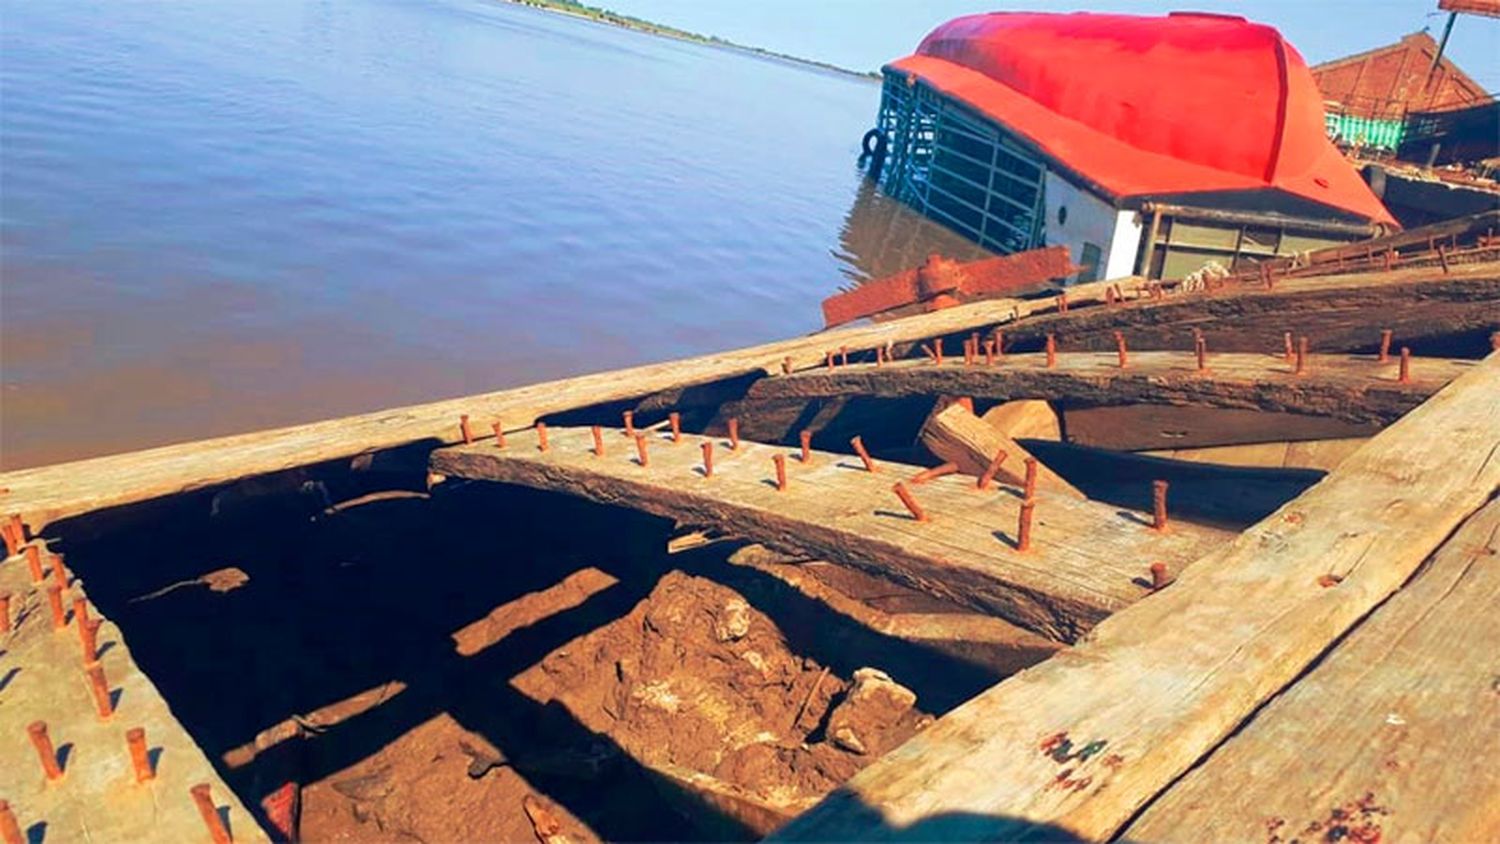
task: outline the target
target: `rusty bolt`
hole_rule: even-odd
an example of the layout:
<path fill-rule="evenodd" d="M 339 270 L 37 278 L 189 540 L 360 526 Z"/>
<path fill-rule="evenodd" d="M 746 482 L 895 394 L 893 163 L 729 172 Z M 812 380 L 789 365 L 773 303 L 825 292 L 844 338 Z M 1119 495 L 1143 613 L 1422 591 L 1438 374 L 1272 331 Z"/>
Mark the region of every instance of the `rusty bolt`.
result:
<path fill-rule="evenodd" d="M 1063 314 L 1067 314 L 1069 310 L 1069 302 L 1066 292 L 1061 292 L 1057 297 L 1057 305 L 1059 313 Z"/>
<path fill-rule="evenodd" d="M 1108 306 L 1112 306 L 1116 304 L 1113 288 L 1111 287 L 1106 287 L 1105 292 L 1105 304 Z"/>
<path fill-rule="evenodd" d="M 472 444 L 473 440 L 470 424 L 470 418 L 468 414 L 462 414 L 460 417 L 460 426 L 462 438 L 466 445 Z"/>
<path fill-rule="evenodd" d="M 810 463 L 811 453 L 810 447 L 812 432 L 808 430 L 802 430 L 799 435 L 800 443 L 800 460 L 805 465 Z"/>
<path fill-rule="evenodd" d="M 976 483 L 979 490 L 987 490 L 995 477 L 998 473 L 1003 463 L 1008 456 L 1006 451 L 1001 448 L 996 454 Z"/>
<path fill-rule="evenodd" d="M 8 591 L 4 592 L 0 592 L 0 633 L 8 633 L 12 628 L 10 604 L 12 593 Z"/>
<path fill-rule="evenodd" d="M 781 365 L 783 374 L 790 375 L 792 371 L 792 358 L 789 356 L 785 356 L 782 361 Z"/>
<path fill-rule="evenodd" d="M 155 774 L 149 758 L 144 728 L 137 727 L 127 730 L 125 735 L 137 782 L 143 782 L 153 779 Z"/>
<path fill-rule="evenodd" d="M 1403 384 L 1410 383 L 1410 372 L 1411 352 L 1409 347 L 1402 347 L 1400 355 L 1398 382 Z"/>
<path fill-rule="evenodd" d="M 62 777 L 63 772 L 60 766 L 56 752 L 49 735 L 46 722 L 38 720 L 28 725 L 27 732 L 37 753 L 47 780 L 55 781 Z"/>
<path fill-rule="evenodd" d="M 1027 457 L 1024 461 L 1025 469 L 1024 490 L 1023 499 L 1030 500 L 1034 498 L 1036 492 L 1038 469 L 1038 461 L 1033 457 Z"/>
<path fill-rule="evenodd" d="M 8 516 L 9 531 L 14 541 L 14 547 L 10 549 L 10 553 L 14 554 L 28 539 L 22 518 L 19 514 L 13 513 Z"/>
<path fill-rule="evenodd" d="M 973 365 L 976 354 L 974 347 L 970 339 L 965 338 L 963 342 L 963 366 L 970 367 Z"/>
<path fill-rule="evenodd" d="M 825 367 L 830 372 L 834 371 L 835 366 L 833 354 L 832 350 L 825 351 Z"/>
<path fill-rule="evenodd" d="M 638 463 L 643 468 L 648 467 L 648 451 L 646 438 L 645 434 L 637 433 L 634 436 L 638 454 Z"/>
<path fill-rule="evenodd" d="M 910 484 L 919 485 L 934 479 L 958 472 L 960 468 L 955 462 L 947 462 L 938 466 L 923 470 L 910 478 Z"/>
<path fill-rule="evenodd" d="M 76 596 L 73 600 L 73 610 L 74 620 L 81 623 L 86 624 L 90 621 L 88 611 L 88 603 L 86 598 L 81 596 Z"/>
<path fill-rule="evenodd" d="M 1166 503 L 1169 484 L 1164 480 L 1153 480 L 1152 485 L 1153 511 L 1153 518 L 1152 529 L 1159 531 L 1165 531 L 1168 525 L 1167 508 Z"/>
<path fill-rule="evenodd" d="M 211 839 L 215 844 L 232 844 L 232 839 L 219 814 L 212 798 L 210 785 L 206 783 L 201 783 L 190 787 L 190 794 L 199 811 L 202 818 L 210 833 Z"/>
<path fill-rule="evenodd" d="M 26 545 L 25 551 L 25 555 L 30 572 L 33 584 L 40 584 L 44 578 L 44 573 L 41 561 L 40 549 L 36 544 Z"/>
<path fill-rule="evenodd" d="M 506 440 L 502 422 L 498 420 L 491 425 L 494 432 L 496 441 L 496 448 L 503 449 L 506 445 Z"/>
<path fill-rule="evenodd" d="M 993 339 L 995 351 L 996 360 L 1003 359 L 1004 354 L 1003 332 L 1000 328 L 993 329 Z"/>
<path fill-rule="evenodd" d="M 79 635 L 84 664 L 96 661 L 98 656 L 97 633 L 103 622 L 98 620 L 90 620 L 78 625 Z"/>
<path fill-rule="evenodd" d="M 985 361 L 987 366 L 993 366 L 995 362 L 995 341 L 992 339 L 984 341 L 984 347 Z"/>
<path fill-rule="evenodd" d="M 876 353 L 875 364 L 877 368 L 884 366 L 884 349 L 880 346 L 876 346 Z"/>
<path fill-rule="evenodd" d="M 974 411 L 973 397 L 964 396 L 964 397 L 956 397 L 952 403 L 963 407 L 972 414 Z"/>
<path fill-rule="evenodd" d="M 933 340 L 934 359 L 936 364 L 941 365 L 944 359 L 944 349 L 943 338 L 938 337 Z"/>
<path fill-rule="evenodd" d="M 1448 257 L 1445 248 L 1442 244 L 1438 244 L 1436 250 L 1439 260 L 1442 272 L 1445 275 L 1450 272 L 1450 267 Z"/>
<path fill-rule="evenodd" d="M 1500 332 L 1495 332 L 1491 334 L 1490 339 L 1492 351 L 1500 351 Z"/>
<path fill-rule="evenodd" d="M 681 439 L 681 418 L 679 412 L 671 412 L 668 417 L 671 433 L 671 439 L 673 443 L 680 443 Z"/>
<path fill-rule="evenodd" d="M 1295 365 L 1294 374 L 1299 375 L 1305 374 L 1306 370 L 1306 361 L 1308 354 L 1308 338 L 1302 335 L 1299 339 L 1295 360 Z"/>
<path fill-rule="evenodd" d="M 730 450 L 738 451 L 740 443 L 739 436 L 739 424 L 737 418 L 731 417 L 727 421 L 729 444 Z"/>
<path fill-rule="evenodd" d="M 854 449 L 862 461 L 866 470 L 873 473 L 878 471 L 878 469 L 865 447 L 860 436 L 857 435 L 850 440 L 851 445 Z"/>
<path fill-rule="evenodd" d="M 846 367 L 848 366 L 848 347 L 845 345 L 841 345 L 839 349 L 840 359 L 840 365 Z"/>
<path fill-rule="evenodd" d="M 108 719 L 113 713 L 113 707 L 110 697 L 109 689 L 102 665 L 97 661 L 93 661 L 86 664 L 84 668 L 95 700 L 97 712 L 101 719 Z"/>
<path fill-rule="evenodd" d="M 7 844 L 25 844 L 25 840 L 22 835 L 16 818 L 7 800 L 0 800 L 0 840 Z"/>
<path fill-rule="evenodd" d="M 624 428 L 624 435 L 632 437 L 636 435 L 633 419 L 633 411 L 625 411 L 622 413 Z"/>
<path fill-rule="evenodd" d="M 1158 590 L 1171 583 L 1172 579 L 1169 574 L 1166 564 L 1161 562 L 1155 562 L 1150 565 L 1149 569 L 1151 577 L 1151 590 Z"/>
<path fill-rule="evenodd" d="M 1393 336 L 1393 331 L 1389 329 L 1383 329 L 1381 333 L 1378 362 L 1383 363 L 1388 363 L 1390 358 L 1389 354 Z"/>
<path fill-rule="evenodd" d="M 1046 356 L 1046 368 L 1054 368 L 1056 364 L 1056 343 L 1054 334 L 1049 333 L 1046 336 L 1045 352 Z"/>
<path fill-rule="evenodd" d="M 1023 552 L 1029 550 L 1031 543 L 1032 522 L 1035 508 L 1035 502 L 1027 498 L 1020 507 L 1017 540 L 1017 550 Z"/>
<path fill-rule="evenodd" d="M 703 460 L 704 478 L 711 477 L 713 473 L 713 445 L 712 441 L 704 441 L 701 445 Z"/>
<path fill-rule="evenodd" d="M 1198 372 L 1206 371 L 1206 339 L 1200 335 L 1195 339 L 1195 348 Z"/>
<path fill-rule="evenodd" d="M 1117 348 L 1118 367 L 1122 369 L 1127 368 L 1128 364 L 1128 353 L 1126 341 L 1122 331 L 1114 331 L 1113 335 L 1116 342 Z"/>
<path fill-rule="evenodd" d="M 62 588 L 67 589 L 69 578 L 65 564 L 62 555 L 54 553 L 52 555 L 52 572 L 55 584 Z"/>
<path fill-rule="evenodd" d="M 591 430 L 594 444 L 593 452 L 596 457 L 602 457 L 604 454 L 604 443 L 602 433 L 602 427 L 596 424 L 592 426 Z"/>
<path fill-rule="evenodd" d="M 535 423 L 535 429 L 538 439 L 538 451 L 543 452 L 548 451 L 549 446 L 547 426 L 542 422 Z"/>
<path fill-rule="evenodd" d="M 67 621 L 62 599 L 62 588 L 52 583 L 47 589 L 49 603 L 51 610 L 54 630 L 65 629 Z"/>
<path fill-rule="evenodd" d="M 785 464 L 785 456 L 782 454 L 775 454 L 772 458 L 775 466 L 777 489 L 784 492 L 787 488 L 787 480 Z"/>
<path fill-rule="evenodd" d="M 906 507 L 916 521 L 921 522 L 929 521 L 928 517 L 909 491 L 904 483 L 896 482 L 891 488 Z"/>
<path fill-rule="evenodd" d="M 1287 363 L 1293 363 L 1295 356 L 1293 341 L 1293 336 L 1291 332 L 1284 332 L 1284 358 Z"/>

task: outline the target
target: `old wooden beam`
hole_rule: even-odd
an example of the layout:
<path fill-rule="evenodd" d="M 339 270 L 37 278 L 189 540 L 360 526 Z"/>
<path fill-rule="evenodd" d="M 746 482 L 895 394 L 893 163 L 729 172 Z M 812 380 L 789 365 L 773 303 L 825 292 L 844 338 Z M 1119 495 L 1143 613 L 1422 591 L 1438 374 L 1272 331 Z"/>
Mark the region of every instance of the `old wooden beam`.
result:
<path fill-rule="evenodd" d="M 1138 841 L 1225 841 L 1267 837 L 1360 841 L 1385 840 L 1480 841 L 1500 830 L 1500 770 L 1493 761 L 1500 748 L 1500 707 L 1496 700 L 1495 654 L 1500 640 L 1500 504 L 1491 501 L 1442 545 L 1414 580 L 1366 619 L 1308 674 L 1265 707 L 1211 756 L 1155 801 L 1124 835 Z"/>
<path fill-rule="evenodd" d="M 1365 439 L 1382 429 L 1382 422 L 1353 422 L 1338 418 L 1256 409 L 1158 404 L 1128 405 L 1080 407 L 1066 409 L 1063 414 L 1068 442 L 1082 446 L 1120 451 L 1156 451 L 1165 448 L 1207 448 L 1276 442 L 1299 442 L 1312 440 Z"/>
<path fill-rule="evenodd" d="M 1474 361 L 1424 358 L 1413 362 L 1411 383 L 1399 383 L 1397 366 L 1361 356 L 1311 355 L 1302 375 L 1294 374 L 1294 365 L 1278 357 L 1250 354 L 1213 355 L 1208 371 L 1198 371 L 1192 354 L 1165 352 L 1132 353 L 1127 368 L 1119 368 L 1115 354 L 1077 352 L 1058 355 L 1055 366 L 1047 367 L 1045 354 L 1012 355 L 993 366 L 965 366 L 962 359 L 945 360 L 940 366 L 930 361 L 906 360 L 884 366 L 860 365 L 831 370 L 810 370 L 782 378 L 762 380 L 751 387 L 746 400 L 851 396 L 959 395 L 995 399 L 1037 398 L 1089 405 L 1168 404 L 1292 412 L 1350 422 L 1389 423 L 1412 409 L 1450 380 L 1476 365 Z"/>
<path fill-rule="evenodd" d="M 919 434 L 922 443 L 939 459 L 957 464 L 961 472 L 979 478 L 987 472 L 998 453 L 1003 451 L 1006 455 L 993 476 L 1003 482 L 1018 486 L 1024 483 L 1027 471 L 1026 461 L 1035 459 L 1026 449 L 958 402 L 931 416 Z M 1038 488 L 1058 491 L 1081 499 L 1086 497 L 1063 478 L 1038 461 L 1036 475 Z"/>
<path fill-rule="evenodd" d="M 1496 353 L 1374 439 L 1319 484 L 1188 569 L 1174 584 L 1103 621 L 1081 644 L 977 696 L 865 770 L 778 833 L 785 840 L 883 840 L 940 837 L 958 840 L 1003 840 L 1029 834 L 1104 839 L 1116 833 L 1140 808 L 1186 771 L 1402 584 L 1457 527 L 1500 489 L 1500 357 Z"/>
<path fill-rule="evenodd" d="M 504 450 L 486 442 L 434 451 L 432 469 L 447 476 L 503 482 L 568 493 L 716 529 L 777 549 L 858 567 L 973 609 L 994 614 L 1054 639 L 1071 642 L 1101 619 L 1147 594 L 1142 578 L 1155 560 L 1177 568 L 1225 539 L 1226 533 L 1177 521 L 1164 533 L 1147 529 L 1148 517 L 1045 490 L 1038 491 L 1030 551 L 1018 550 L 1016 538 L 1021 502 L 1018 489 L 998 484 L 981 493 L 972 478 L 951 474 L 911 488 L 930 521 L 916 522 L 892 491 L 893 482 L 907 481 L 922 468 L 877 460 L 874 473 L 850 456 L 817 451 L 802 465 L 797 449 L 743 441 L 733 450 L 725 440 L 686 436 L 679 444 L 653 432 L 647 442 L 647 465 L 641 466 L 635 445 L 616 430 L 605 430 L 606 455 L 595 456 L 590 429 L 551 429 L 548 451 L 540 451 L 532 433 L 512 435 Z M 789 487 L 778 491 L 772 455 L 785 457 Z M 712 445 L 713 473 L 706 475 L 701 444 Z"/>

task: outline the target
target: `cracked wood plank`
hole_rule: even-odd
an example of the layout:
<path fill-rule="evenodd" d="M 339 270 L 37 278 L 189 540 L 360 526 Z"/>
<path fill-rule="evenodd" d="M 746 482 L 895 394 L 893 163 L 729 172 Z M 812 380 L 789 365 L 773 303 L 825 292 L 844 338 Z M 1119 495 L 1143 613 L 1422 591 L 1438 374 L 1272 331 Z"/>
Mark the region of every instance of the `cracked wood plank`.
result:
<path fill-rule="evenodd" d="M 1223 841 L 1275 836 L 1313 840 L 1480 841 L 1500 830 L 1500 713 L 1500 680 L 1496 660 L 1500 642 L 1500 501 L 1491 501 L 1443 544 L 1415 579 L 1367 618 L 1307 675 L 1265 707 L 1233 737 L 1152 804 L 1124 835 L 1142 841 Z"/>
<path fill-rule="evenodd" d="M 1207 372 L 1198 372 L 1193 354 L 1172 352 L 1131 352 L 1128 366 L 1121 369 L 1115 353 L 1059 352 L 1054 368 L 1046 367 L 1044 354 L 1007 355 L 992 365 L 965 366 L 962 358 L 945 358 L 941 365 L 928 360 L 904 360 L 885 365 L 857 364 L 828 370 L 809 370 L 781 378 L 763 380 L 751 386 L 746 399 L 815 398 L 854 395 L 890 398 L 912 395 L 953 395 L 992 399 L 1043 399 L 1087 405 L 1163 404 L 1289 412 L 1359 423 L 1389 423 L 1410 411 L 1445 384 L 1477 365 L 1477 361 L 1419 357 L 1411 362 L 1411 383 L 1398 383 L 1398 363 L 1378 364 L 1373 356 L 1312 355 L 1302 376 L 1280 356 L 1238 353 L 1209 355 Z"/>
<path fill-rule="evenodd" d="M 1172 586 L 1109 617 L 1075 647 L 978 695 L 872 765 L 778 833 L 783 840 L 886 840 L 938 835 L 960 840 L 999 840 L 1040 833 L 1102 839 L 1113 836 L 1139 809 L 1198 761 L 1410 577 L 1435 548 L 1500 489 L 1500 357 L 1497 352 L 1378 436 L 1317 485 L 1187 569 Z"/>
<path fill-rule="evenodd" d="M 1146 528 L 1150 518 L 1060 493 L 1038 491 L 1031 551 L 1019 552 L 1014 547 L 1020 505 L 1019 490 L 998 484 L 981 493 L 971 478 L 952 474 L 911 488 L 932 521 L 916 523 L 890 489 L 922 468 L 881 461 L 875 474 L 864 471 L 857 457 L 814 451 L 809 466 L 802 466 L 795 449 L 742 441 L 737 452 L 716 438 L 713 477 L 702 476 L 700 437 L 688 436 L 675 445 L 660 432 L 650 434 L 648 467 L 638 465 L 633 442 L 616 429 L 605 429 L 606 456 L 595 458 L 589 429 L 550 429 L 548 451 L 540 452 L 534 433 L 515 434 L 502 451 L 490 443 L 439 450 L 432 455 L 432 470 L 453 477 L 498 481 L 557 491 L 717 529 L 776 549 L 855 566 L 977 610 L 994 614 L 1059 641 L 1072 641 L 1099 620 L 1141 598 L 1147 591 L 1140 581 L 1151 562 L 1164 561 L 1175 570 L 1225 539 L 1225 532 L 1178 522 L 1165 535 Z M 776 490 L 772 454 L 785 455 L 789 489 Z"/>

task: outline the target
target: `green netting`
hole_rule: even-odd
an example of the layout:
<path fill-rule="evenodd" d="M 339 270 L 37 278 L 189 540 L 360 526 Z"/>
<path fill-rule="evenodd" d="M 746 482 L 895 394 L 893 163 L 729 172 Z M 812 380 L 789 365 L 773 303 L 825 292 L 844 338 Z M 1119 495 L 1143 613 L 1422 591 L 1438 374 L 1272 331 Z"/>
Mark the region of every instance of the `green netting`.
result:
<path fill-rule="evenodd" d="M 1325 125 L 1328 136 L 1347 144 L 1394 151 L 1401 141 L 1404 134 L 1405 121 L 1369 118 L 1347 115 L 1328 113 L 1325 117 Z"/>

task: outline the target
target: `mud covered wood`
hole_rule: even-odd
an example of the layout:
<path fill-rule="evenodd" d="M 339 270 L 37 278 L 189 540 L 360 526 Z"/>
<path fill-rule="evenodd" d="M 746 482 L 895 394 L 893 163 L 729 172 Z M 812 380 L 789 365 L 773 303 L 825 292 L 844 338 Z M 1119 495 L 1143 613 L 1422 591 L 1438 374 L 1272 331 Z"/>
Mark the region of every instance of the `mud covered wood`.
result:
<path fill-rule="evenodd" d="M 1072 641 L 1103 618 L 1146 595 L 1143 577 L 1152 561 L 1179 567 L 1226 538 L 1223 532 L 1178 522 L 1165 535 L 1146 528 L 1148 517 L 1058 493 L 1039 491 L 1030 551 L 1014 549 L 1020 503 L 1019 490 L 998 484 L 981 493 L 972 478 L 953 474 L 910 488 L 932 521 L 916 523 L 892 492 L 892 484 L 920 472 L 922 468 L 877 460 L 877 473 L 866 472 L 857 457 L 814 451 L 809 465 L 801 465 L 797 450 L 742 441 L 737 451 L 714 439 L 712 477 L 704 477 L 700 437 L 688 437 L 676 444 L 659 431 L 649 435 L 647 467 L 639 465 L 635 444 L 618 430 L 605 429 L 606 455 L 596 458 L 590 429 L 550 429 L 548 451 L 539 451 L 533 433 L 516 434 L 502 451 L 489 442 L 440 450 L 433 454 L 432 469 L 448 476 L 504 482 L 563 492 L 705 526 L 786 551 L 855 566 L 972 608 L 991 613 L 1054 639 Z M 785 457 L 789 489 L 776 490 L 773 454 Z"/>
<path fill-rule="evenodd" d="M 1475 841 L 1491 839 L 1500 827 L 1500 709 L 1495 660 L 1500 635 L 1500 502 L 1492 502 L 1463 524 L 1414 579 L 1339 644 L 1316 668 L 1255 715 L 1254 719 L 1154 803 L 1125 833 L 1127 839 L 1143 841 L 1246 840 L 1274 834 L 1284 839 L 1370 841 L 1376 840 Z"/>
<path fill-rule="evenodd" d="M 1024 461 L 1033 456 L 1017 443 L 959 403 L 954 403 L 931 417 L 920 432 L 921 442 L 942 460 L 957 464 L 961 472 L 978 478 L 984 474 L 997 454 L 1002 451 L 1007 455 L 994 476 L 1001 481 L 1013 485 L 1023 485 L 1026 471 Z M 1057 491 L 1082 499 L 1086 496 L 1039 461 L 1037 467 L 1037 488 Z"/>
<path fill-rule="evenodd" d="M 778 834 L 786 840 L 864 840 L 935 837 L 963 840 L 1004 840 L 1026 834 L 1106 839 L 1217 744 L 1410 577 L 1426 558 L 1500 487 L 1500 354 L 1494 354 L 1353 455 L 1318 485 L 1187 569 L 1174 584 L 1105 620 L 1079 645 L 977 696 L 866 770 Z"/>
<path fill-rule="evenodd" d="M 1059 353 L 1052 368 L 1041 354 L 1009 355 L 992 365 L 965 365 L 962 358 L 945 358 L 941 365 L 929 360 L 905 360 L 886 365 L 862 364 L 827 370 L 810 370 L 787 377 L 759 381 L 750 388 L 747 399 L 807 398 L 855 395 L 891 398 L 910 395 L 955 395 L 997 399 L 1037 398 L 1089 405 L 1123 405 L 1137 403 L 1204 406 L 1290 412 L 1358 423 L 1387 423 L 1400 417 L 1448 382 L 1475 365 L 1475 361 L 1438 358 L 1412 359 L 1410 384 L 1398 382 L 1398 363 L 1378 363 L 1372 356 L 1312 355 L 1301 376 L 1281 357 L 1253 354 L 1211 354 L 1207 371 L 1198 371 L 1193 354 L 1166 352 L 1130 353 L 1128 367 L 1120 368 L 1116 354 Z"/>

